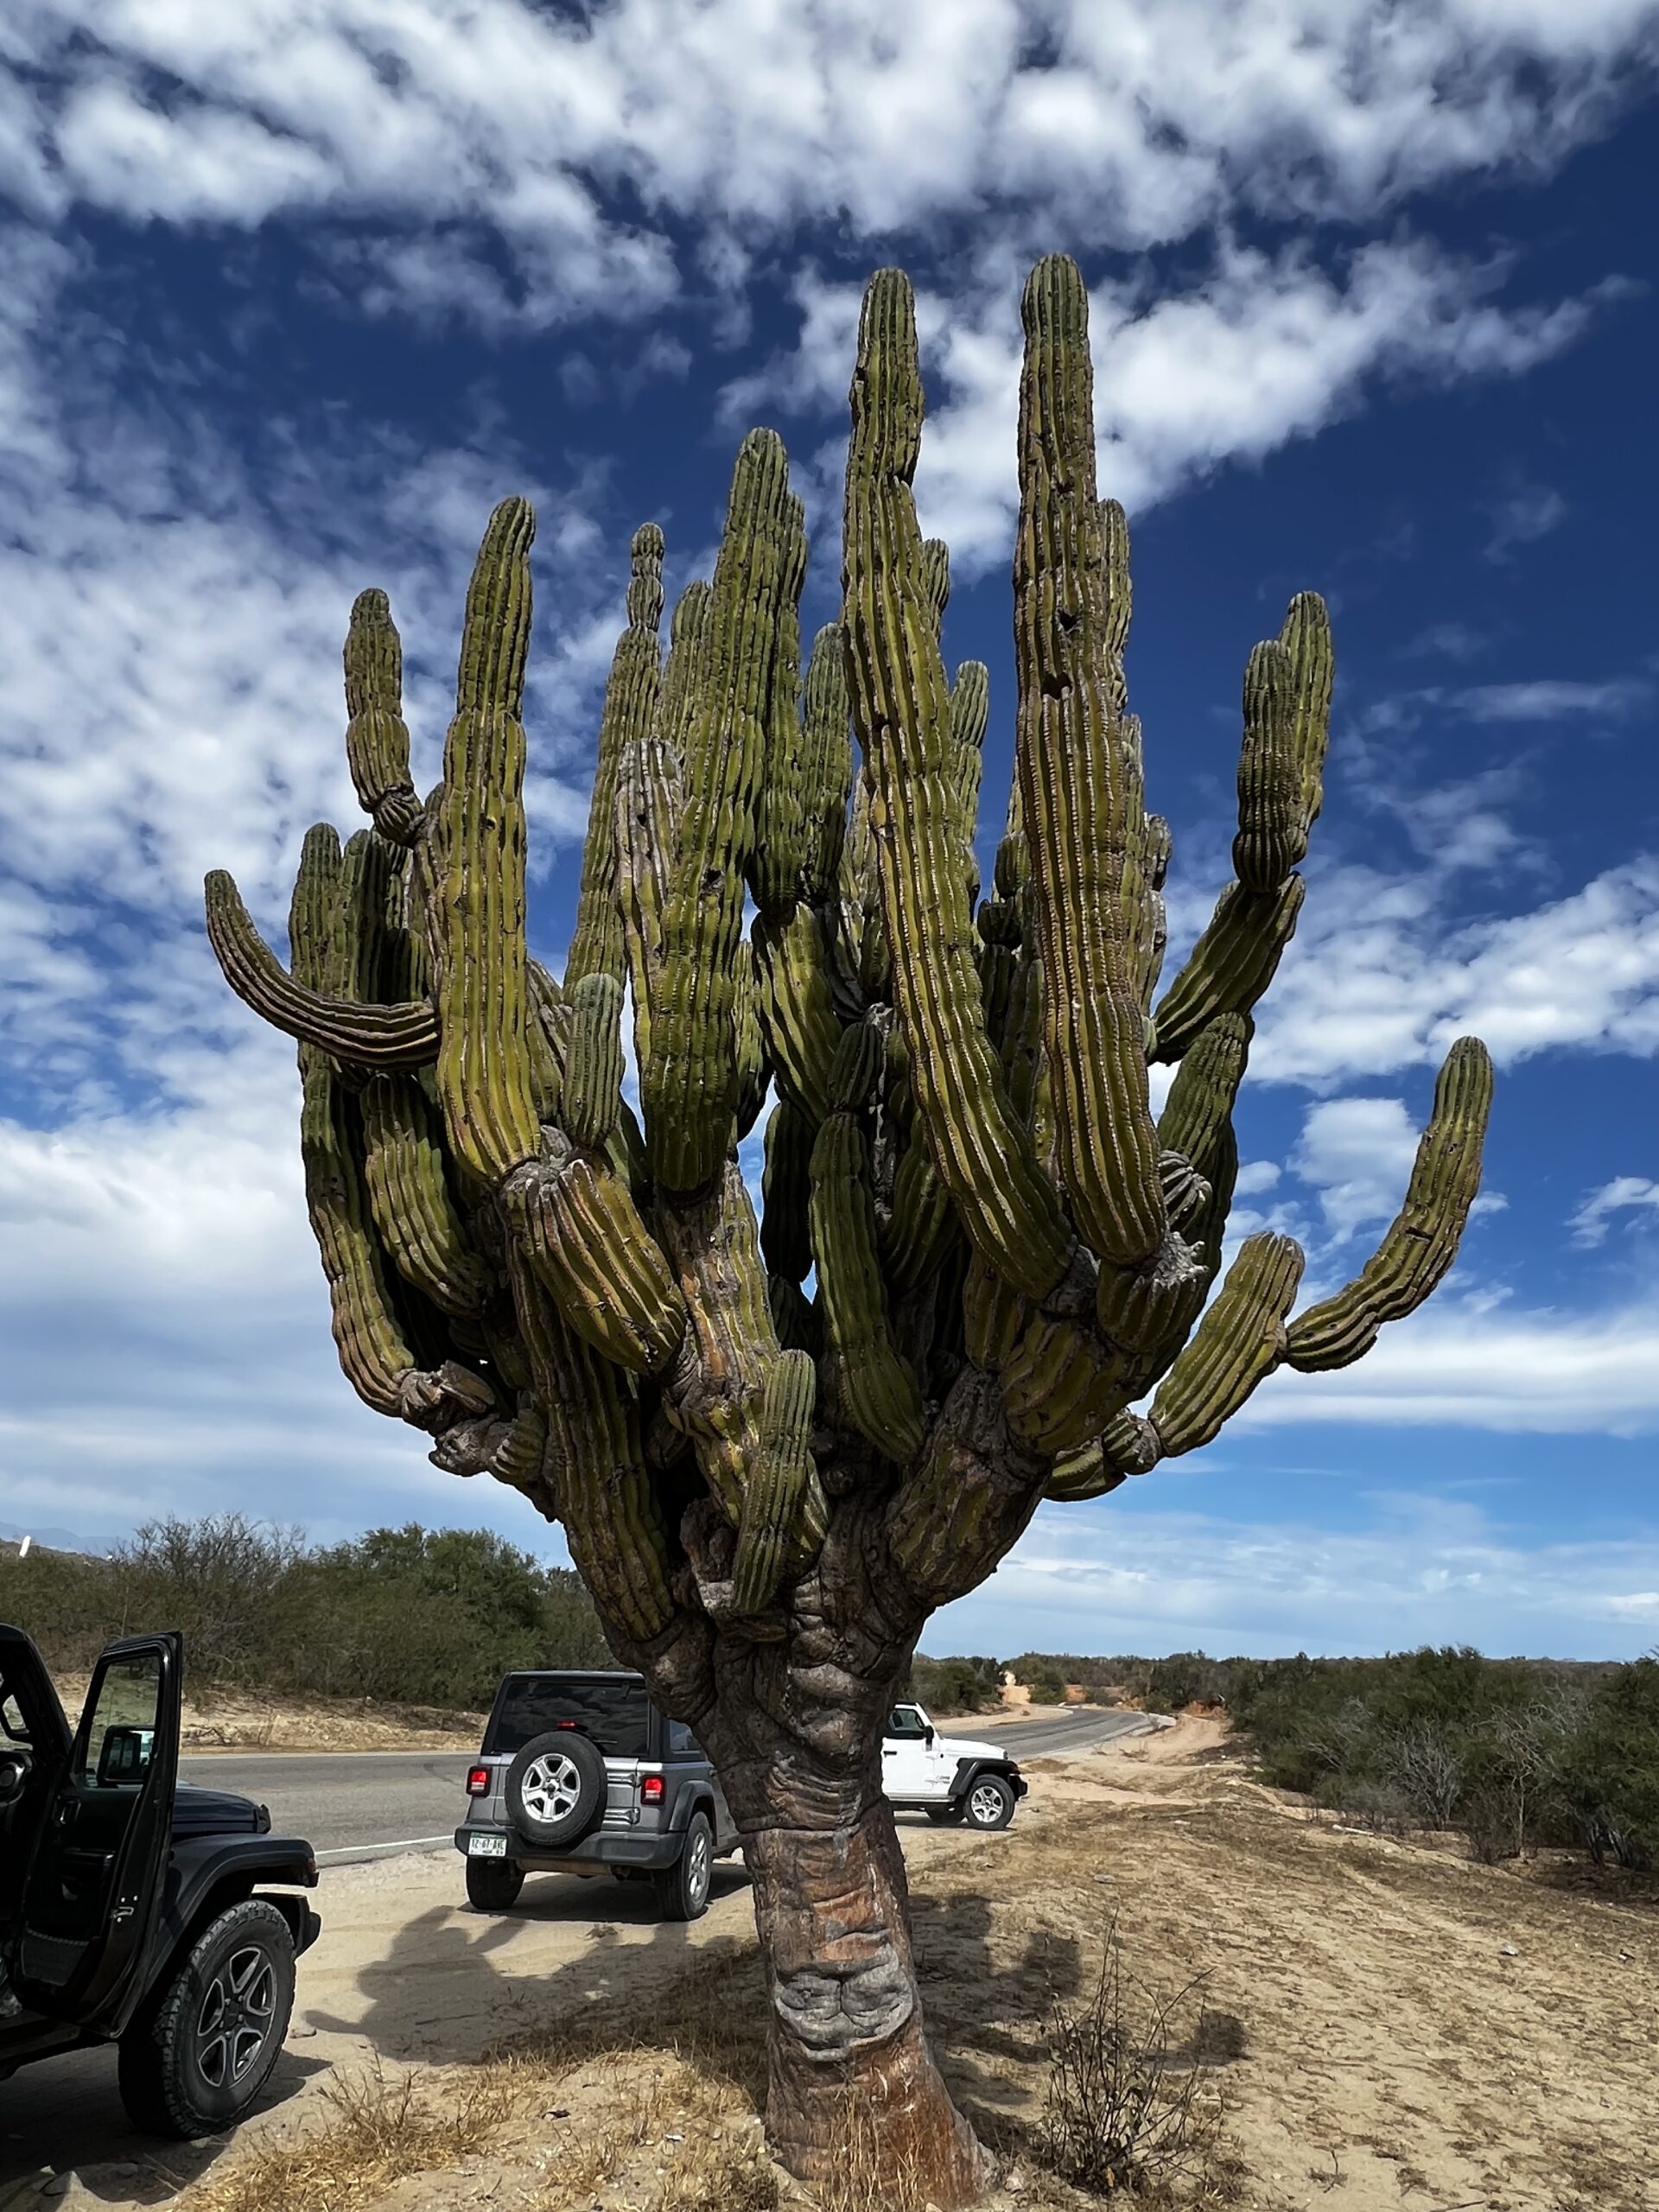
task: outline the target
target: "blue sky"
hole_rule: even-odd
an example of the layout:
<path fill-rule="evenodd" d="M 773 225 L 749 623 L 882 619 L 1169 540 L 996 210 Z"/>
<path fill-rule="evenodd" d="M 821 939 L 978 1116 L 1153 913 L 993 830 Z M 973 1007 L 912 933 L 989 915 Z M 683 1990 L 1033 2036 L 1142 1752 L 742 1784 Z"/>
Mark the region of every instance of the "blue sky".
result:
<path fill-rule="evenodd" d="M 1008 587 L 1019 282 L 1040 251 L 1074 251 L 1092 288 L 1102 482 L 1130 508 L 1137 598 L 1129 683 L 1147 728 L 1152 798 L 1175 825 L 1173 925 L 1190 937 L 1224 877 L 1243 658 L 1303 586 L 1330 598 L 1340 668 L 1332 760 L 1301 927 L 1266 1014 L 1241 1122 L 1248 1226 L 1300 1235 L 1315 1288 L 1351 1272 L 1397 1203 L 1439 1054 L 1465 1027 L 1486 1036 L 1501 1070 L 1483 1210 L 1442 1294 L 1344 1375 L 1275 1378 L 1216 1446 L 1091 1506 L 1046 1509 L 995 1582 L 931 1628 L 931 1649 L 1357 1649 L 1465 1637 L 1490 1649 L 1627 1655 L 1659 1642 L 1659 790 L 1653 559 L 1656 12 L 1626 0 L 702 0 L 561 7 L 454 0 L 14 0 L 0 29 L 0 726 L 7 793 L 0 816 L 0 1523 L 112 1539 L 149 1513 L 238 1508 L 334 1535 L 395 1517 L 485 1523 L 556 1556 L 557 1541 L 515 1496 L 431 1470 L 416 1434 L 361 1409 L 337 1373 L 299 1190 L 292 1053 L 223 992 L 199 929 L 201 872 L 229 864 L 274 936 L 305 826 L 357 819 L 341 754 L 338 649 L 354 591 L 386 585 L 405 634 L 419 771 L 435 772 L 467 564 L 490 505 L 524 490 L 540 513 L 531 712 L 534 939 L 556 962 L 569 925 L 594 721 L 633 525 L 664 523 L 672 586 L 707 567 L 735 441 L 753 421 L 783 431 L 816 524 L 809 618 L 832 610 L 850 333 L 868 270 L 899 260 L 918 289 L 931 408 L 918 496 L 956 556 L 946 651 L 992 667 L 985 856 L 1006 791 L 1011 715 Z"/>

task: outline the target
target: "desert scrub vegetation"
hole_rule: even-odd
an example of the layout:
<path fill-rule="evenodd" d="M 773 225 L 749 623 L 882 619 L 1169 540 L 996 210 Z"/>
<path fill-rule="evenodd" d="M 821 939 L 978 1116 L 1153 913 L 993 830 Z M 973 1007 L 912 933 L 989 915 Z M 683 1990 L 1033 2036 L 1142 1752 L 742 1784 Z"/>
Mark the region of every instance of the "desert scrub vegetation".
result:
<path fill-rule="evenodd" d="M 1491 1659 L 1467 1647 L 1427 1648 L 1373 1658 L 1213 1658 L 1199 1651 L 1158 1658 L 1028 1654 L 1012 1663 L 1025 1681 L 1045 1664 L 1099 1702 L 1129 1698 L 1154 1710 L 1175 1713 L 1194 1703 L 1224 1708 L 1254 1753 L 1262 1778 L 1380 1831 L 1459 1830 L 1474 1856 L 1490 1862 L 1550 1848 L 1583 1851 L 1594 1864 L 1647 1870 L 1659 1861 L 1659 1653 L 1624 1663 Z"/>
<path fill-rule="evenodd" d="M 1225 2105 L 1202 2064 L 1208 2018 L 1201 1980 L 1171 1988 L 1145 1984 L 1131 1974 L 1115 1920 L 1108 1925 L 1098 1980 L 1088 2001 L 1076 2008 L 1054 2008 L 1043 2113 L 1033 2139 L 1034 2154 L 1044 2167 L 1073 2186 L 1101 2196 L 1124 2192 L 1166 2202 L 1178 2189 L 1186 2195 L 1214 2178 L 1220 2151 Z"/>
<path fill-rule="evenodd" d="M 234 1513 L 189 1520 L 171 1516 L 146 1523 L 107 1558 L 33 1548 L 26 1557 L 0 1550 L 0 1618 L 29 1631 L 57 1672 L 84 1671 L 113 1636 L 166 1624 L 184 1631 L 190 1691 L 248 1688 L 275 1695 L 349 1697 L 459 1711 L 487 1705 L 504 1671 L 517 1666 L 613 1665 L 590 1602 L 574 1572 L 546 1567 L 486 1531 L 380 1529 L 334 1547 L 312 1546 L 296 1531 L 255 1522 Z"/>

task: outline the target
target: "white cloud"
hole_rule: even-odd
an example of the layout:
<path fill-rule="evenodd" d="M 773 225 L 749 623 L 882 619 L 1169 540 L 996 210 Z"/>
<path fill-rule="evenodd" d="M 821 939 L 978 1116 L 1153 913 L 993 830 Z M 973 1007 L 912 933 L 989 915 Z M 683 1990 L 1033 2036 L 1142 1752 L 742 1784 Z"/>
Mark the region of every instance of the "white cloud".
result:
<path fill-rule="evenodd" d="M 1587 1196 L 1568 1221 L 1577 1244 L 1594 1248 L 1605 1243 L 1611 1224 L 1611 1217 L 1618 1212 L 1659 1210 L 1659 1183 L 1642 1176 L 1621 1175 Z"/>
<path fill-rule="evenodd" d="M 1253 1075 L 1319 1087 L 1435 1061 L 1459 1033 L 1481 1035 L 1502 1065 L 1549 1050 L 1614 1051 L 1649 1058 L 1659 1048 L 1659 861 L 1644 856 L 1605 872 L 1576 892 L 1527 912 L 1459 924 L 1447 879 L 1432 868 L 1401 878 L 1354 865 L 1313 869 L 1303 919 L 1260 1014 Z"/>
<path fill-rule="evenodd" d="M 1164 1470 L 1093 1505 L 1041 1507 L 1030 1529 L 988 1584 L 930 1623 L 924 1643 L 929 1651 L 1048 1649 L 1148 1653 L 1201 1647 L 1214 1654 L 1358 1653 L 1470 1642 L 1491 1654 L 1632 1657 L 1649 1641 L 1659 1611 L 1659 1528 L 1639 1531 L 1626 1541 L 1540 1542 L 1459 1497 L 1375 1494 L 1335 1449 L 1322 1472 L 1346 1493 L 1344 1526 L 1247 1518 L 1254 1463 L 1230 1466 L 1225 1478 L 1233 1518 L 1205 1508 L 1208 1483 L 1196 1461 L 1191 1483 Z"/>
<path fill-rule="evenodd" d="M 64 0 L 14 14 L 8 41 L 37 94 L 0 112 L 0 154 L 17 188 L 47 214 L 79 203 L 130 219 L 252 226 L 276 218 L 345 219 L 363 226 L 388 291 L 411 302 L 539 321 L 655 306 L 675 281 L 674 229 L 693 223 L 721 243 L 696 262 L 740 275 L 754 245 L 804 223 L 841 224 L 862 240 L 968 216 L 980 232 L 1131 249 L 1183 238 L 1237 209 L 1299 219 L 1369 216 L 1427 185 L 1506 168 L 1536 172 L 1560 160 L 1629 94 L 1654 41 L 1653 10 L 1640 0 L 1566 6 L 1534 0 L 1416 0 L 1382 16 L 1361 0 L 1247 0 L 1221 14 L 1208 1 L 923 0 L 897 11 L 883 0 L 811 0 L 784 10 L 758 0 L 626 0 L 566 16 L 518 0 L 271 0 L 232 10 L 197 0 Z M 468 233 L 499 241 L 512 274 L 492 287 Z"/>
<path fill-rule="evenodd" d="M 1316 1187 L 1325 1221 L 1338 1240 L 1346 1239 L 1365 1224 L 1390 1219 L 1398 1210 L 1414 1154 L 1419 1133 L 1401 1098 L 1351 1097 L 1317 1103 L 1309 1110 L 1291 1166 L 1305 1182 Z"/>
<path fill-rule="evenodd" d="M 1548 308 L 1501 306 L 1493 296 L 1504 272 L 1448 258 L 1421 241 L 1363 246 L 1333 275 L 1297 247 L 1271 257 L 1224 239 L 1206 276 L 1185 289 L 1150 295 L 1136 276 L 1100 284 L 1090 298 L 1100 486 L 1135 515 L 1230 461 L 1252 462 L 1352 411 L 1376 378 L 1447 380 L 1521 372 L 1572 342 L 1584 330 L 1594 302 L 1570 302 Z M 973 575 L 1004 559 L 1014 505 L 1022 261 L 1000 247 L 982 255 L 978 280 L 948 294 L 921 288 L 917 306 L 925 372 L 940 396 L 931 404 L 916 488 L 925 528 L 946 538 L 961 573 Z M 742 420 L 769 402 L 809 415 L 842 410 L 857 325 L 860 289 L 807 269 L 794 288 L 802 325 L 797 345 L 728 388 L 727 416 Z M 843 448 L 839 440 L 818 456 L 822 506 L 830 512 Z"/>
<path fill-rule="evenodd" d="M 1535 543 L 1560 525 L 1568 511 L 1566 500 L 1553 487 L 1528 486 L 1518 488 L 1491 508 L 1492 530 L 1484 550 L 1487 558 L 1498 563 L 1507 560 L 1517 547 Z"/>
<path fill-rule="evenodd" d="M 1353 1367 L 1309 1376 L 1282 1369 L 1260 1389 L 1236 1420 L 1249 1428 L 1318 1423 L 1387 1423 L 1540 1433 L 1646 1434 L 1659 1426 L 1659 1309 L 1649 1298 L 1605 1312 L 1522 1310 L 1507 1302 L 1493 1311 L 1458 1303 L 1455 1275 L 1450 1287 L 1414 1316 L 1384 1329 L 1376 1347 Z"/>

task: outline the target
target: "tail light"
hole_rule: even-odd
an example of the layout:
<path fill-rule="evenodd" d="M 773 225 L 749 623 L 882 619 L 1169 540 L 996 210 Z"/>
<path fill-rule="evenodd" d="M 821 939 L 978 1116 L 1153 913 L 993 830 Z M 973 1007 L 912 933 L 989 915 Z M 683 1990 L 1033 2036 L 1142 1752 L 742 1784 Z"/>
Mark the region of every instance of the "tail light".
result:
<path fill-rule="evenodd" d="M 664 1796 L 664 1780 L 660 1775 L 650 1775 L 642 1778 L 640 1785 L 640 1795 L 642 1802 L 647 1804 L 661 1804 Z"/>
<path fill-rule="evenodd" d="M 491 1769 L 483 1765 L 474 1765 L 469 1770 L 467 1777 L 466 1787 L 468 1795 L 475 1797 L 488 1794 L 492 1782 Z"/>

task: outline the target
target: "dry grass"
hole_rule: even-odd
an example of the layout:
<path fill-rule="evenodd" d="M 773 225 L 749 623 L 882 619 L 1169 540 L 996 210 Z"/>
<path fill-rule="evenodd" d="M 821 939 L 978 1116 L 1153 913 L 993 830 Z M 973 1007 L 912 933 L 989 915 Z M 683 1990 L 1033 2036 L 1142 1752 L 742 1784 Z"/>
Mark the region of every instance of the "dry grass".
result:
<path fill-rule="evenodd" d="M 188 2191 L 178 2200 L 192 2212 L 349 2212 L 376 2202 L 391 2185 L 406 2177 L 451 2165 L 488 2145 L 516 2112 L 520 2085 L 509 2068 L 476 2070 L 460 2079 L 405 2073 L 389 2079 L 378 2066 L 363 2073 L 340 2075 L 323 2094 L 333 2116 L 299 2140 L 264 2150 Z"/>

